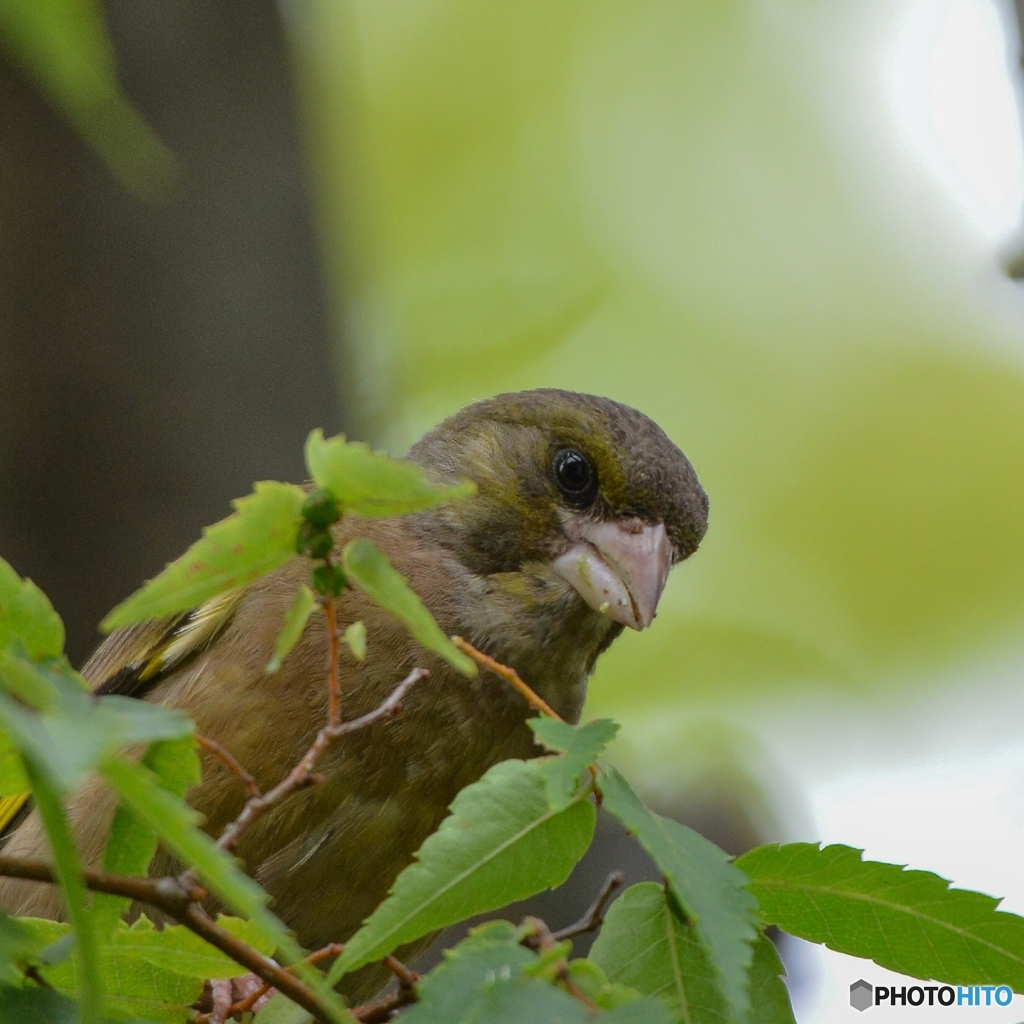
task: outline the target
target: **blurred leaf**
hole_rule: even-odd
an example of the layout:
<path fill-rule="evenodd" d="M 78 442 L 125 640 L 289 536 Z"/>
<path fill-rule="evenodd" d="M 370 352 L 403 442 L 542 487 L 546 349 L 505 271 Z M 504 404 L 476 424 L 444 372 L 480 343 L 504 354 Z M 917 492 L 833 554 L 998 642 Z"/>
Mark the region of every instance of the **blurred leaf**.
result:
<path fill-rule="evenodd" d="M 4 803 L 9 798 L 19 799 L 30 791 L 30 787 L 21 756 L 18 752 L 17 747 L 4 730 L 0 727 L 0 820 L 2 820 L 5 809 Z"/>
<path fill-rule="evenodd" d="M 419 598 L 410 588 L 406 579 L 392 567 L 383 553 L 370 540 L 359 538 L 348 543 L 343 550 L 343 565 L 347 577 L 383 608 L 404 624 L 418 642 L 442 658 L 463 674 L 471 677 L 476 675 L 476 666 L 467 656 L 457 649 L 439 627 L 431 614 Z"/>
<path fill-rule="evenodd" d="M 46 945 L 46 941 L 41 941 L 37 934 L 17 920 L 0 911 L 0 986 L 19 986 L 24 979 L 21 968 Z"/>
<path fill-rule="evenodd" d="M 344 638 L 351 652 L 357 661 L 362 661 L 366 658 L 367 642 L 367 633 L 365 625 L 361 620 L 350 624 L 344 631 Z"/>
<path fill-rule="evenodd" d="M 585 1024 L 592 1019 L 582 1003 L 574 999 L 562 990 L 542 981 L 522 976 L 507 978 L 499 974 L 485 982 L 470 1006 L 456 1021 L 460 1024 L 522 1024 L 525 1020 L 533 1024 Z M 423 1024 L 448 1024 L 453 1019 L 440 1015 L 420 1018 Z"/>
<path fill-rule="evenodd" d="M 120 89 L 113 50 L 107 33 L 102 6 L 95 0 L 0 0 L 0 42 L 34 79 L 60 111 L 107 162 L 112 172 L 128 187 L 147 196 L 159 196 L 169 184 L 175 169 L 170 152 L 156 139 Z"/>
<path fill-rule="evenodd" d="M 789 933 L 849 955 L 867 958 L 890 970 L 915 977 L 955 984 L 1005 984 L 1024 992 L 1024 918 L 997 910 L 1000 900 L 974 891 L 951 888 L 949 882 L 934 874 L 885 863 L 862 860 L 862 851 L 845 846 L 796 843 L 782 846 L 763 846 L 749 852 L 736 861 L 751 878 L 750 888 L 759 901 L 762 920 L 777 925 Z"/>
<path fill-rule="evenodd" d="M 50 710 L 58 701 L 59 693 L 48 672 L 42 669 L 36 664 L 17 654 L 10 648 L 0 648 L 0 686 L 5 691 L 23 703 L 38 710 Z"/>
<path fill-rule="evenodd" d="M 306 1010 L 291 1001 L 281 993 L 276 993 L 258 1015 L 259 1024 L 313 1024 L 313 1018 Z"/>
<path fill-rule="evenodd" d="M 592 959 L 578 958 L 569 962 L 567 966 L 573 982 L 589 999 L 602 1009 L 614 1009 L 621 1005 L 632 1003 L 641 999 L 641 993 L 637 990 L 619 983 L 610 982 L 606 974 Z M 649 1001 L 643 1000 L 643 1006 L 649 1006 Z"/>
<path fill-rule="evenodd" d="M 146 876 L 157 847 L 157 834 L 124 805 L 118 805 L 104 852 L 103 869 L 114 874 Z M 153 772 L 160 787 L 182 799 L 189 787 L 199 783 L 201 774 L 194 737 L 189 735 L 177 739 L 160 741 L 150 745 L 142 759 L 143 767 Z M 129 898 L 97 893 L 92 897 L 99 935 L 108 937 L 118 921 L 131 905 Z"/>
<path fill-rule="evenodd" d="M 719 973 L 719 981 L 733 1017 L 741 1018 L 748 1009 L 747 972 L 752 956 L 751 944 L 756 936 L 754 911 L 757 903 L 745 887 L 748 879 L 717 846 L 687 827 L 653 813 L 642 804 L 619 773 L 610 767 L 601 772 L 599 784 L 603 797 L 603 807 L 633 832 L 661 870 L 700 942 L 707 948 L 710 962 Z"/>
<path fill-rule="evenodd" d="M 37 715 L 0 691 L 0 723 L 23 756 L 31 758 L 39 770 L 44 772 L 51 784 L 64 793 L 73 789 L 85 771 L 95 766 L 124 746 L 156 740 L 177 738 L 192 732 L 193 724 L 182 712 L 135 699 L 117 696 L 97 697 L 81 689 L 77 674 L 67 671 L 49 675 L 59 694 L 58 705 L 51 711 Z"/>
<path fill-rule="evenodd" d="M 276 640 L 275 653 L 265 669 L 266 673 L 276 673 L 280 668 L 282 663 L 299 639 L 304 631 L 309 618 L 319 607 L 316 597 L 309 587 L 302 586 L 287 612 L 284 624 Z"/>
<path fill-rule="evenodd" d="M 38 767 L 30 756 L 26 754 L 26 764 L 37 808 L 48 839 L 55 874 L 60 883 L 65 910 L 75 934 L 75 962 L 79 971 L 80 984 L 77 993 L 80 1006 L 80 1024 L 98 1024 L 103 1004 L 103 990 L 100 975 L 100 945 L 85 886 L 81 876 L 81 864 L 57 791 L 51 785 L 47 773 Z"/>
<path fill-rule="evenodd" d="M 313 988 L 337 1024 L 351 1024 L 351 1018 L 334 992 L 326 986 L 322 973 L 303 963 L 303 954 L 284 925 L 266 907 L 268 896 L 257 884 L 240 870 L 234 858 L 218 847 L 210 837 L 197 828 L 201 816 L 179 798 L 159 787 L 151 772 L 131 762 L 118 759 L 108 761 L 101 766 L 102 774 L 118 793 L 124 805 L 152 830 L 181 861 L 197 872 L 207 886 L 228 905 L 252 921 L 261 933 L 272 939 L 287 965 L 295 965 L 295 972 Z"/>
<path fill-rule="evenodd" d="M 549 801 L 555 810 L 569 805 L 579 788 L 581 774 L 589 768 L 617 734 L 620 725 L 608 719 L 601 719 L 582 726 L 576 726 L 548 717 L 541 717 L 528 720 L 528 724 L 542 744 L 550 749 L 564 752 L 564 756 L 543 761 Z"/>
<path fill-rule="evenodd" d="M 645 995 L 660 997 L 671 1010 L 673 1024 L 728 1024 L 731 1018 L 718 973 L 710 962 L 707 950 L 692 926 L 681 921 L 673 910 L 665 890 L 655 882 L 645 882 L 629 887 L 610 907 L 604 924 L 591 950 L 590 958 L 606 971 L 609 979 L 630 987 Z"/>
<path fill-rule="evenodd" d="M 410 1024 L 437 1022 L 460 1022 L 473 1003 L 481 987 L 488 978 L 518 975 L 524 966 L 535 961 L 536 955 L 517 942 L 517 929 L 507 921 L 492 921 L 470 930 L 468 937 L 452 948 L 445 950 L 442 962 L 424 976 L 417 987 L 420 1002 L 405 1012 Z"/>
<path fill-rule="evenodd" d="M 672 1020 L 670 1013 L 664 1005 L 654 999 L 643 999 L 618 1006 L 597 1018 L 604 1024 L 671 1024 Z"/>
<path fill-rule="evenodd" d="M 250 582 L 278 567 L 294 556 L 301 516 L 300 510 L 306 494 L 298 486 L 273 481 L 256 483 L 254 493 L 233 502 L 236 512 L 222 521 L 204 529 L 202 538 L 157 576 L 110 612 L 100 627 L 106 632 L 138 622 L 160 618 L 193 609 L 219 594 Z"/>
<path fill-rule="evenodd" d="M 524 1021 L 557 1024 L 580 1024 L 595 1019 L 620 1024 L 670 1024 L 668 1016 L 657 1003 L 645 1000 L 635 1001 L 595 1018 L 588 1013 L 583 1003 L 571 997 L 549 977 L 542 981 L 538 969 L 548 950 L 539 957 L 519 944 L 517 930 L 506 921 L 492 921 L 470 931 L 469 936 L 452 949 L 445 951 L 444 960 L 422 979 L 417 989 L 421 1000 L 404 1014 L 411 1024 L 520 1024 Z M 591 965 L 590 979 L 599 978 L 598 989 L 607 987 L 602 974 Z M 554 951 L 555 960 L 561 960 L 561 951 Z"/>
<path fill-rule="evenodd" d="M 315 429 L 306 441 L 306 465 L 317 485 L 330 491 L 338 500 L 345 511 L 367 516 L 386 517 L 420 511 L 451 500 L 472 495 L 477 490 L 469 480 L 450 485 L 433 482 L 422 467 L 413 462 L 396 460 L 380 453 L 376 453 L 360 442 L 347 442 L 341 435 L 325 440 L 321 429 Z"/>
<path fill-rule="evenodd" d="M 30 988 L 20 989 L 0 987 L 0 1024 L 80 1024 L 79 1010 L 75 1002 L 55 990 L 42 988 Z"/>
<path fill-rule="evenodd" d="M 19 640 L 24 653 L 32 660 L 58 657 L 63 653 L 64 639 L 63 624 L 44 593 L 29 580 L 22 580 L 7 562 L 0 558 L 0 649 L 10 647 Z"/>
<path fill-rule="evenodd" d="M 435 930 L 561 884 L 590 845 L 597 813 L 589 800 L 579 799 L 560 812 L 549 807 L 543 770 L 538 762 L 511 760 L 492 767 L 479 781 L 461 790 L 452 805 L 450 814 L 417 853 L 417 860 L 399 875 L 390 894 L 346 945 L 346 950 L 329 972 L 331 982 L 369 962 L 380 959 L 398 947 Z"/>

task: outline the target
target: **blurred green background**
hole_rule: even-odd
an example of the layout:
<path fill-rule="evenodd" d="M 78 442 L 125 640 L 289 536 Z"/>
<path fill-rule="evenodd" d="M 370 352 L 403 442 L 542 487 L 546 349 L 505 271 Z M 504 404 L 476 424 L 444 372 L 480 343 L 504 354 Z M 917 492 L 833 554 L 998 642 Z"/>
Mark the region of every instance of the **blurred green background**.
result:
<path fill-rule="evenodd" d="M 924 163 L 908 159 L 899 121 L 897 75 L 917 72 L 906 32 L 936 30 L 910 4 L 778 2 L 353 3 L 290 4 L 320 224 L 332 259 L 327 280 L 349 326 L 354 362 L 349 401 L 364 432 L 398 451 L 439 418 L 480 395 L 549 384 L 615 396 L 650 413 L 691 456 L 712 499 L 711 530 L 698 558 L 675 574 L 651 635 L 624 637 L 602 665 L 592 691 L 595 711 L 725 700 L 807 686 L 870 691 L 928 678 L 929 669 L 996 644 L 1017 643 L 1024 604 L 1024 384 L 1018 300 L 985 240 Z M 1009 184 L 995 202 L 1020 201 Z"/>
<path fill-rule="evenodd" d="M 1024 586 L 1024 301 L 1013 278 L 1024 266 L 1018 229 L 1024 193 L 1019 117 L 1019 10 L 995 0 L 527 0 L 514 4 L 442 0 L 208 0 L 0 0 L 0 551 L 47 590 L 68 622 L 70 652 L 80 660 L 95 642 L 94 622 L 261 477 L 301 477 L 300 441 L 312 426 L 341 429 L 399 454 L 429 425 L 472 400 L 506 390 L 549 385 L 606 394 L 648 412 L 691 457 L 711 498 L 711 529 L 699 553 L 674 574 L 652 630 L 620 639 L 592 680 L 590 711 L 627 722 L 620 755 L 669 808 L 734 848 L 775 837 L 837 838 L 829 807 L 854 821 L 857 801 L 823 785 L 870 762 L 879 793 L 900 794 L 899 767 L 931 773 L 939 755 L 972 765 L 995 742 L 1022 750 L 1019 680 Z M 862 841 L 909 860 L 908 805 L 895 802 Z M 986 876 L 974 847 L 945 870 L 981 887 L 1012 886 L 1020 871 Z M 1024 830 L 1024 796 L 1002 811 L 1001 830 L 963 829 L 998 847 Z M 940 717 L 970 724 L 955 742 Z M 1024 794 L 1019 756 L 1009 776 Z"/>

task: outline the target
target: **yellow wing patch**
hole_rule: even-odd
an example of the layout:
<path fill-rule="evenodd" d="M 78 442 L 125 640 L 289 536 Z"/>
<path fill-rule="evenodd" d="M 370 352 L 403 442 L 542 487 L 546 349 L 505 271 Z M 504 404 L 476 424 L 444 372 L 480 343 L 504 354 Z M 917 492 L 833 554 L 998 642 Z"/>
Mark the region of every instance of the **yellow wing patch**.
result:
<path fill-rule="evenodd" d="M 18 795 L 0 798 L 0 839 L 6 833 L 30 798 L 30 792 Z"/>

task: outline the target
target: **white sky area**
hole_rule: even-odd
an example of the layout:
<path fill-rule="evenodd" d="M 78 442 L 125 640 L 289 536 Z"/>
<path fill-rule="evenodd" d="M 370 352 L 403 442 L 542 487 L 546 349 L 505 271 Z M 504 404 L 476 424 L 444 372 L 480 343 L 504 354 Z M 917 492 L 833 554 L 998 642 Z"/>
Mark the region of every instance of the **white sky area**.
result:
<path fill-rule="evenodd" d="M 944 690 L 926 705 L 912 693 L 883 707 L 860 700 L 756 711 L 744 724 L 758 735 L 806 800 L 805 838 L 864 847 L 866 857 L 936 871 L 960 886 L 1004 897 L 1004 908 L 1024 914 L 1024 701 L 1021 664 L 1017 661 L 997 668 L 972 666 L 953 673 Z M 886 72 L 886 94 L 897 149 L 917 163 L 958 216 L 969 223 L 993 261 L 1019 233 L 1024 202 L 1024 160 L 1018 104 L 1017 46 L 1010 9 L 992 0 L 915 0 L 904 5 Z M 879 1020 L 1014 1022 L 1024 1020 L 1024 997 L 1016 996 L 1007 1008 L 872 1008 L 862 1013 L 849 1006 L 849 984 L 863 977 L 874 985 L 913 984 L 870 963 L 806 945 L 799 955 L 815 981 L 795 998 L 799 1024 L 878 1024 Z"/>
<path fill-rule="evenodd" d="M 894 128 L 900 141 L 922 161 L 955 206 L 959 206 L 994 247 L 1019 228 L 1024 190 L 1024 160 L 1017 100 L 1018 83 L 1008 75 L 1008 62 L 1016 62 L 1017 42 L 1005 32 L 1013 11 L 992 0 L 917 0 L 905 6 L 892 59 L 887 91 Z"/>

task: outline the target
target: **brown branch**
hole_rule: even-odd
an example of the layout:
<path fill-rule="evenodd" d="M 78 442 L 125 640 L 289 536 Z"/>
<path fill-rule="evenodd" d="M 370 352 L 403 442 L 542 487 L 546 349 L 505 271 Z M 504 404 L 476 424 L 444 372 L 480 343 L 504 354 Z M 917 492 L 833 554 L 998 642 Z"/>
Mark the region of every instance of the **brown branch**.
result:
<path fill-rule="evenodd" d="M 93 869 L 84 869 L 82 874 L 86 887 L 92 891 L 129 898 L 134 901 L 146 902 L 170 913 L 175 913 L 190 902 L 205 899 L 208 894 L 198 885 L 184 889 L 175 878 L 150 879 L 138 876 L 119 875 Z M 52 868 L 44 862 L 4 856 L 0 856 L 0 876 L 9 877 L 52 884 L 57 884 Z"/>
<path fill-rule="evenodd" d="M 263 997 L 268 995 L 274 988 L 270 984 L 264 983 L 246 996 L 231 1004 L 227 1014 L 229 1018 L 251 1010 Z M 339 943 L 331 943 L 305 957 L 303 963 L 313 965 L 325 959 L 340 956 L 344 949 L 344 945 Z M 286 970 L 293 972 L 296 968 L 291 964 Z M 196 1022 L 201 1024 L 201 1017 Z"/>
<path fill-rule="evenodd" d="M 220 950 L 311 1014 L 316 1019 L 327 1019 L 328 1015 L 313 992 L 289 971 L 219 926 L 196 903 L 189 903 L 182 914 L 171 914 L 177 920 L 211 945 Z"/>
<path fill-rule="evenodd" d="M 237 760 L 228 750 L 215 741 L 198 733 L 193 735 L 198 744 L 221 761 L 245 786 L 250 798 L 257 798 L 263 795 L 254 778 Z"/>
<path fill-rule="evenodd" d="M 323 598 L 323 609 L 328 639 L 328 676 L 329 700 L 328 727 L 337 727 L 341 721 L 341 693 L 339 673 L 340 654 L 336 608 L 334 598 L 329 595 Z"/>
<path fill-rule="evenodd" d="M 576 922 L 552 934 L 551 939 L 555 942 L 563 941 L 584 933 L 596 930 L 602 925 L 608 905 L 616 891 L 625 883 L 626 879 L 624 872 L 618 870 L 609 874 L 596 899 L 583 917 Z"/>
<path fill-rule="evenodd" d="M 125 897 L 149 905 L 177 921 L 272 986 L 319 1019 L 328 1016 L 312 991 L 287 970 L 222 928 L 209 918 L 196 901 L 205 898 L 206 892 L 198 886 L 184 888 L 178 879 L 169 877 L 152 879 L 135 876 L 118 875 L 92 869 L 82 871 L 83 882 L 92 891 Z M 0 856 L 0 875 L 52 884 L 58 884 L 53 869 L 45 863 Z"/>
<path fill-rule="evenodd" d="M 293 793 L 315 783 L 317 779 L 313 771 L 319 759 L 333 740 L 365 728 L 399 713 L 402 701 L 412 686 L 430 674 L 426 669 L 414 668 L 381 705 L 357 719 L 323 727 L 307 752 L 291 772 L 276 786 L 265 794 L 250 797 L 236 819 L 224 829 L 217 843 L 223 849 L 232 851 L 246 828 L 275 805 Z"/>
<path fill-rule="evenodd" d="M 562 721 L 563 719 L 530 687 L 520 678 L 514 669 L 499 662 L 474 647 L 461 637 L 454 635 L 451 639 L 454 645 L 480 665 L 492 671 L 512 685 L 527 701 L 534 709 L 547 716 Z"/>

